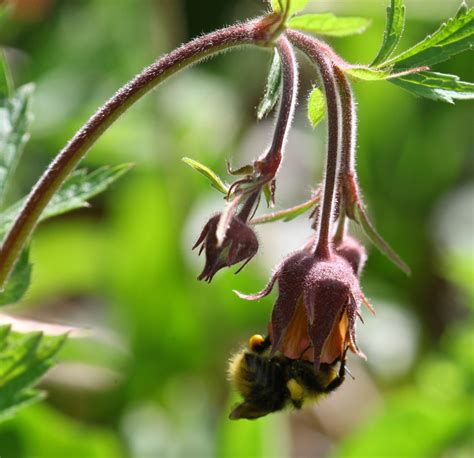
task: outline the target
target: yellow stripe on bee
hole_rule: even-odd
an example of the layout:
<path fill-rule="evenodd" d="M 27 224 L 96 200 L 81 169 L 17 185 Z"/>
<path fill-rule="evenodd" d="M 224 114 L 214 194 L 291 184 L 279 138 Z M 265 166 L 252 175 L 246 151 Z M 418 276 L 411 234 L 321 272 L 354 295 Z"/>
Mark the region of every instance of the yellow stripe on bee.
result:
<path fill-rule="evenodd" d="M 233 357 L 229 360 L 228 373 L 228 379 L 232 381 L 233 381 L 238 377 L 238 373 L 240 372 L 244 356 L 244 352 L 240 352 L 236 354 L 232 356 Z"/>
<path fill-rule="evenodd" d="M 240 394 L 246 397 L 250 395 L 252 390 L 252 386 L 250 382 L 248 382 L 246 373 L 247 369 L 245 362 L 245 351 L 241 351 L 232 357 L 229 362 L 228 373 L 228 378 L 233 384 Z"/>
<path fill-rule="evenodd" d="M 294 378 L 291 378 L 287 383 L 287 387 L 290 393 L 290 396 L 293 401 L 302 401 L 304 397 L 304 393 L 305 391 L 302 385 L 297 382 Z"/>

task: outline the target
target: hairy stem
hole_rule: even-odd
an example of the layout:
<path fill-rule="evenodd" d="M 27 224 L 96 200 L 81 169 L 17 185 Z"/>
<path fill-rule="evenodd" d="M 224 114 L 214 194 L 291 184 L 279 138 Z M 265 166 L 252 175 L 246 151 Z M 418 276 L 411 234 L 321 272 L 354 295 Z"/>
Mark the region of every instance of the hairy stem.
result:
<path fill-rule="evenodd" d="M 92 146 L 105 131 L 122 113 L 148 92 L 160 83 L 180 70 L 205 58 L 233 47 L 248 44 L 266 46 L 272 38 L 275 19 L 270 16 L 246 23 L 222 29 L 195 39 L 173 51 L 145 69 L 122 88 L 92 116 L 55 158 L 33 188 L 18 216 L 9 230 L 0 249 L 0 288 L 4 285 L 19 255 L 33 231 L 42 212 L 54 194 Z"/>
<path fill-rule="evenodd" d="M 334 243 L 340 243 L 346 234 L 347 230 L 347 211 L 351 209 L 354 199 L 358 199 L 358 189 L 355 168 L 356 141 L 357 129 L 356 107 L 351 86 L 343 70 L 334 63 L 334 71 L 337 82 L 341 105 L 342 138 L 340 166 L 339 173 L 339 188 L 337 192 L 339 201 L 339 217 L 337 229 L 334 238 Z"/>
<path fill-rule="evenodd" d="M 354 201 L 359 198 L 357 179 L 355 168 L 357 125 L 356 106 L 355 101 L 350 83 L 343 70 L 335 65 L 334 70 L 337 82 L 341 103 L 342 131 L 342 145 L 340 174 L 339 178 L 342 198 L 345 202 L 345 207 L 352 205 Z M 341 211 L 345 210 L 341 207 Z"/>
<path fill-rule="evenodd" d="M 332 64 L 318 40 L 296 31 L 288 30 L 287 35 L 291 43 L 301 50 L 317 67 L 325 94 L 327 108 L 328 130 L 326 167 L 323 190 L 322 203 L 319 218 L 317 243 L 316 244 L 315 255 L 322 258 L 329 258 L 332 250 L 330 239 L 332 232 L 334 206 L 338 176 L 339 149 L 342 142 L 340 120 L 340 103 L 337 85 Z"/>
<path fill-rule="evenodd" d="M 383 239 L 378 233 L 370 220 L 364 207 L 357 179 L 357 174 L 355 169 L 356 137 L 357 124 L 356 121 L 356 105 L 352 89 L 350 83 L 343 70 L 336 63 L 334 69 L 338 85 L 341 103 L 341 109 L 343 132 L 340 174 L 340 186 L 338 191 L 340 195 L 340 218 L 343 218 L 339 225 L 335 238 L 336 243 L 342 239 L 343 234 L 341 231 L 345 230 L 345 219 L 346 215 L 360 224 L 374 245 L 408 275 L 410 272 L 410 268 Z"/>
<path fill-rule="evenodd" d="M 261 162 L 268 174 L 275 175 L 281 162 L 284 148 L 293 117 L 297 98 L 297 90 L 298 68 L 292 46 L 285 36 L 280 36 L 276 43 L 276 46 L 280 57 L 282 68 L 282 90 L 276 124 L 272 143 L 269 150 L 264 156 Z"/>

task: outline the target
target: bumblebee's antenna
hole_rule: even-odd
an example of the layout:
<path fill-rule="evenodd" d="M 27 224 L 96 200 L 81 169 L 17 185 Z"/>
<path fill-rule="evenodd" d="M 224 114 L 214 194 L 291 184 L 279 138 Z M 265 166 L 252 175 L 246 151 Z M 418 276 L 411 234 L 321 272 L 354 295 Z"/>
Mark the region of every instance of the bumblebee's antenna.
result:
<path fill-rule="evenodd" d="M 351 380 L 355 380 L 355 378 L 347 366 L 344 367 L 346 373 L 353 379 Z"/>

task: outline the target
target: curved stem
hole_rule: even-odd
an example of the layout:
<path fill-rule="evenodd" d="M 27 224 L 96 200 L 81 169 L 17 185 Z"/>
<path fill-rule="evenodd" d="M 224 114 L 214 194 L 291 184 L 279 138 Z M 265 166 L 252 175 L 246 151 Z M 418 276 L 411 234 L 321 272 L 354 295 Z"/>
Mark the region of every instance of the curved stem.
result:
<path fill-rule="evenodd" d="M 294 114 L 297 97 L 297 92 L 298 68 L 293 49 L 288 39 L 284 36 L 280 36 L 276 42 L 276 47 L 279 54 L 282 67 L 282 87 L 279 107 L 272 143 L 268 151 L 257 160 L 257 165 L 261 174 L 268 175 L 274 178 L 282 161 L 284 147 L 286 142 L 293 118 Z"/>
<path fill-rule="evenodd" d="M 336 77 L 341 104 L 342 130 L 341 162 L 339 172 L 339 187 L 338 191 L 339 201 L 339 217 L 337 229 L 334 238 L 334 243 L 340 243 L 346 234 L 347 230 L 347 211 L 351 212 L 351 208 L 353 204 L 354 200 L 358 198 L 358 188 L 355 169 L 356 139 L 357 131 L 357 125 L 356 106 L 355 101 L 350 83 L 343 70 L 334 63 L 334 72 Z"/>
<path fill-rule="evenodd" d="M 336 77 L 341 103 L 342 131 L 342 142 L 341 163 L 339 179 L 341 184 L 340 191 L 346 207 L 351 206 L 359 197 L 357 178 L 355 168 L 357 125 L 356 106 L 352 88 L 348 79 L 343 70 L 337 66 L 334 66 L 334 72 Z"/>
<path fill-rule="evenodd" d="M 378 233 L 369 218 L 364 207 L 363 200 L 359 188 L 355 166 L 356 142 L 357 121 L 356 118 L 356 105 L 352 89 L 349 80 L 337 63 L 335 63 L 334 69 L 338 85 L 341 102 L 341 107 L 343 130 L 343 141 L 340 174 L 340 184 L 339 191 L 341 198 L 341 218 L 347 216 L 360 224 L 372 243 L 404 272 L 410 275 L 410 268 L 384 240 Z M 341 236 L 339 229 L 335 237 L 335 243 Z M 344 221 L 340 222 L 340 224 L 344 224 Z"/>
<path fill-rule="evenodd" d="M 96 141 L 117 118 L 140 98 L 160 83 L 180 70 L 205 58 L 233 47 L 248 44 L 253 44 L 265 46 L 272 37 L 275 19 L 271 17 L 264 17 L 254 21 L 225 28 L 197 38 L 166 55 L 144 70 L 123 87 L 90 118 L 56 157 L 31 191 L 20 213 L 9 230 L 0 249 L 0 288 L 4 285 L 19 255 L 33 231 L 42 212 L 54 194 Z"/>
<path fill-rule="evenodd" d="M 316 66 L 319 72 L 325 94 L 327 107 L 328 131 L 326 169 L 323 194 L 318 227 L 318 234 L 315 255 L 322 258 L 330 258 L 332 250 L 330 240 L 332 229 L 335 196 L 338 177 L 338 163 L 340 159 L 339 149 L 342 142 L 340 120 L 340 103 L 337 85 L 332 64 L 323 49 L 318 40 L 293 30 L 288 30 L 287 35 L 291 43 L 303 51 Z"/>
<path fill-rule="evenodd" d="M 272 142 L 268 150 L 257 159 L 254 164 L 257 175 L 253 175 L 249 180 L 257 180 L 253 183 L 255 191 L 252 191 L 237 216 L 246 223 L 252 213 L 258 206 L 262 189 L 264 185 L 273 180 L 280 166 L 282 160 L 284 148 L 293 118 L 297 96 L 297 89 L 298 69 L 297 64 L 292 46 L 285 36 L 280 36 L 276 42 L 276 47 L 279 54 L 282 68 L 282 89 L 276 123 L 273 136 Z M 233 184 L 230 189 L 229 193 L 236 184 L 248 182 L 244 179 Z M 274 186 L 270 187 L 273 201 Z"/>

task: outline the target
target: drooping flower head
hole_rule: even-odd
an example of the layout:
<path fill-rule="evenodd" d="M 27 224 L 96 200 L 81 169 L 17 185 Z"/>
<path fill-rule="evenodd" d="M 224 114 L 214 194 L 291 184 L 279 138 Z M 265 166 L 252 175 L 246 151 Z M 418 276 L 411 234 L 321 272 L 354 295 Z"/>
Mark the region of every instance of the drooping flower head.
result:
<path fill-rule="evenodd" d="M 335 249 L 336 254 L 348 261 L 352 268 L 355 275 L 360 278 L 363 269 L 367 260 L 367 253 L 363 245 L 358 241 L 354 238 L 346 235 L 342 240 L 342 241 L 336 244 Z"/>
<path fill-rule="evenodd" d="M 364 357 L 357 346 L 356 333 L 356 321 L 360 314 L 360 302 L 367 302 L 360 289 L 359 280 L 355 270 L 359 271 L 364 255 L 360 256 L 359 265 L 351 265 L 350 257 L 346 258 L 334 251 L 328 259 L 319 259 L 308 246 L 294 253 L 284 260 L 277 268 L 268 285 L 260 292 L 254 295 L 245 295 L 238 293 L 240 297 L 249 300 L 257 300 L 269 294 L 277 282 L 278 286 L 278 298 L 273 308 L 269 332 L 272 342 L 272 355 L 279 351 L 289 358 L 313 361 L 315 372 L 319 372 L 320 363 L 332 363 L 343 356 L 348 347 L 359 356 Z M 342 251 L 342 254 L 353 253 L 357 250 L 354 242 L 352 250 Z"/>
<path fill-rule="evenodd" d="M 248 223 L 254 214 L 259 204 L 263 192 L 270 204 L 274 204 L 275 199 L 276 175 L 280 167 L 288 134 L 293 118 L 297 96 L 297 89 L 298 69 L 293 49 L 288 40 L 285 36 L 280 36 L 275 40 L 276 53 L 281 71 L 281 90 L 279 107 L 276 118 L 276 123 L 272 141 L 268 149 L 255 160 L 252 165 L 247 165 L 235 170 L 228 167 L 230 175 L 244 175 L 226 188 L 222 183 L 217 183 L 224 188 L 227 195 L 227 207 L 223 212 L 210 218 L 194 247 L 201 245 L 200 254 L 205 248 L 206 254 L 206 264 L 198 279 L 210 282 L 217 271 L 223 268 L 244 261 L 244 267 L 258 251 L 258 239 Z M 259 116 L 267 115 L 274 104 L 274 100 L 270 105 L 264 104 Z M 215 185 L 215 174 L 211 173 L 213 180 Z M 200 171 L 209 169 L 201 167 Z M 205 175 L 210 175 L 206 170 Z"/>
<path fill-rule="evenodd" d="M 225 267 L 229 267 L 238 263 L 244 260 L 244 266 L 254 257 L 258 250 L 259 244 L 254 231 L 244 222 L 237 216 L 232 216 L 224 237 L 223 242 L 219 244 L 217 234 L 217 230 L 221 216 L 220 212 L 209 219 L 204 227 L 197 241 L 193 247 L 194 249 L 201 245 L 199 252 L 200 255 L 205 249 L 206 260 L 204 268 L 198 279 L 210 282 L 216 273 L 221 269 Z"/>

